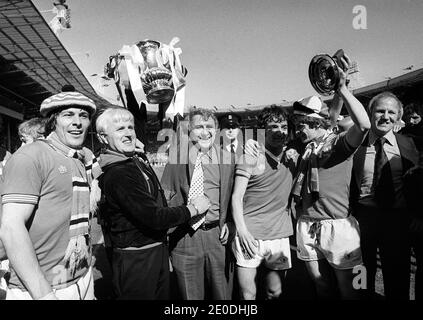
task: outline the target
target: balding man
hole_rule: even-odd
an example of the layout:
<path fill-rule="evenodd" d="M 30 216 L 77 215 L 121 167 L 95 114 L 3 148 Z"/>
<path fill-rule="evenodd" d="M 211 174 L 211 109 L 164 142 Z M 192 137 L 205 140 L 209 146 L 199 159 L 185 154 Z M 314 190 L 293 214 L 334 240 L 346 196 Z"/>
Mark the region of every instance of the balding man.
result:
<path fill-rule="evenodd" d="M 410 250 L 408 232 L 411 208 L 414 198 L 419 196 L 414 194 L 416 189 L 404 182 L 404 178 L 409 170 L 418 164 L 418 154 L 412 139 L 394 132 L 395 125 L 400 121 L 403 111 L 402 104 L 396 96 L 389 92 L 383 92 L 372 98 L 369 104 L 368 111 L 371 122 L 371 129 L 367 138 L 354 156 L 352 191 L 355 216 L 359 222 L 361 235 L 361 246 L 364 264 L 367 270 L 367 297 L 371 298 L 375 291 L 376 251 L 378 247 L 381 260 L 385 295 L 387 299 L 409 299 L 410 273 Z"/>

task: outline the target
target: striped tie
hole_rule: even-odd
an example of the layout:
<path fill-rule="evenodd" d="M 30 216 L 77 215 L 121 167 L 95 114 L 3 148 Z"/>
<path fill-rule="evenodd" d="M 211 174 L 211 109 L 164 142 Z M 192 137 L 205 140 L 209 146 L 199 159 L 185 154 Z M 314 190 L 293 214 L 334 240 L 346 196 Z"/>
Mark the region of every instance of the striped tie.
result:
<path fill-rule="evenodd" d="M 198 152 L 192 177 L 188 197 L 188 204 L 190 204 L 192 200 L 198 196 L 204 195 L 204 181 L 203 170 L 201 160 L 202 155 L 203 157 L 203 152 Z M 198 229 L 205 221 L 205 217 L 206 213 L 194 216 L 189 222 L 190 226 L 194 231 Z"/>

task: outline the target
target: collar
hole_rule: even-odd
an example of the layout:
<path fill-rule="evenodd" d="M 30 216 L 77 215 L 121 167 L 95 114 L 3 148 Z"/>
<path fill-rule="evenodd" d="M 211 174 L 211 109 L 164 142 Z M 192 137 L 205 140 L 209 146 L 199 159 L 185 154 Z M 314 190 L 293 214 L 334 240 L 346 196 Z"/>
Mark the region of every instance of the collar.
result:
<path fill-rule="evenodd" d="M 208 150 L 207 153 L 203 153 L 203 154 L 202 158 L 207 157 L 207 159 L 208 163 L 218 163 L 217 154 L 213 144 Z M 189 147 L 189 158 L 191 163 L 194 164 L 195 164 L 198 152 L 199 152 L 199 150 L 196 146 L 195 144 L 190 144 Z M 215 160 L 217 161 L 213 162 L 213 160 Z"/>
<path fill-rule="evenodd" d="M 103 149 L 100 155 L 99 163 L 102 168 L 113 163 L 124 161 L 130 159 L 130 158 L 123 154 L 109 149 Z"/>
<path fill-rule="evenodd" d="M 237 139 L 236 139 L 232 141 L 228 144 L 226 146 L 227 151 L 231 151 L 231 144 L 235 145 L 234 146 L 234 149 L 237 150 L 238 144 L 238 143 Z"/>
<path fill-rule="evenodd" d="M 64 144 L 59 138 L 55 131 L 53 131 L 44 139 L 39 139 L 48 143 L 53 149 L 66 156 L 70 158 L 79 159 L 82 163 L 86 162 L 85 157 L 85 150 L 83 147 L 80 149 L 74 149 Z"/>
<path fill-rule="evenodd" d="M 389 131 L 389 132 L 384 135 L 384 136 L 386 139 L 386 140 L 391 146 L 395 144 L 395 139 L 396 139 L 394 134 L 392 130 Z M 374 145 L 375 142 L 379 137 L 370 130 L 369 135 L 369 145 Z"/>
<path fill-rule="evenodd" d="M 279 156 L 275 156 L 272 152 L 265 148 L 265 154 L 271 158 L 277 165 L 278 169 L 281 163 L 283 155 L 285 148 L 285 146 L 282 150 L 282 151 Z"/>

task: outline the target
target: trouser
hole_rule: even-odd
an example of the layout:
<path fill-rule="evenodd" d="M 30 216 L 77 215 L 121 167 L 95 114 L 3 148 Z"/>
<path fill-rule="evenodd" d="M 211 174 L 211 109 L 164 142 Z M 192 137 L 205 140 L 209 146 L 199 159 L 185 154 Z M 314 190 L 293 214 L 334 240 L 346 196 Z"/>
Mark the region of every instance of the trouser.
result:
<path fill-rule="evenodd" d="M 202 300 L 206 299 L 221 300 L 230 300 L 232 297 L 233 281 L 234 261 L 230 248 L 221 244 L 219 238 L 220 230 L 218 226 L 208 230 L 199 229 L 192 234 L 186 226 L 180 226 L 175 233 L 171 235 L 170 241 L 177 241 L 174 248 L 171 253 L 172 263 L 180 293 L 184 300 Z"/>
<path fill-rule="evenodd" d="M 169 299 L 170 286 L 169 265 L 169 255 L 167 245 L 160 244 L 156 246 L 146 249 L 129 250 L 117 249 L 113 249 L 112 264 L 112 283 L 117 299 L 122 300 L 165 300 Z"/>
<path fill-rule="evenodd" d="M 60 300 L 95 300 L 94 291 L 94 283 L 93 276 L 92 267 L 90 267 L 85 275 L 82 277 L 75 283 L 65 288 L 61 289 L 53 289 L 56 297 Z M 31 296 L 28 291 L 25 291 L 18 288 L 7 288 L 6 300 L 33 300 Z"/>
<path fill-rule="evenodd" d="M 379 251 L 384 287 L 384 292 L 386 299 L 409 300 L 410 278 L 410 263 L 409 218 L 406 210 L 398 210 L 392 209 L 386 210 L 359 206 L 356 211 L 355 215 L 359 223 L 361 235 L 361 246 L 363 263 L 367 271 L 367 289 L 365 293 L 365 298 L 371 298 L 375 292 L 375 278 L 377 266 L 377 248 Z"/>

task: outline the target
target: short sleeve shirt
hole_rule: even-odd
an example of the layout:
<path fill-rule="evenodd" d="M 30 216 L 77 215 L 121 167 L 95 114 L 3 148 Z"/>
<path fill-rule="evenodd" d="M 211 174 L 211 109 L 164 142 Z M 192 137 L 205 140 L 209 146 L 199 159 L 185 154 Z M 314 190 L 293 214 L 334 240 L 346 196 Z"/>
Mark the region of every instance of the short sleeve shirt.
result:
<path fill-rule="evenodd" d="M 69 227 L 72 203 L 72 180 L 70 159 L 55 151 L 46 142 L 38 141 L 23 147 L 16 151 L 6 164 L 3 177 L 2 200 L 3 204 L 8 203 L 23 203 L 35 205 L 35 210 L 28 222 L 29 235 L 34 247 L 35 252 L 41 268 L 46 278 L 55 289 L 65 287 L 75 282 L 86 272 L 88 267 L 77 270 L 75 276 L 69 273 L 63 261 L 66 249 L 69 242 Z M 14 271 L 12 265 L 10 286 L 25 288 Z"/>
<path fill-rule="evenodd" d="M 283 238 L 292 235 L 293 231 L 292 223 L 288 208 L 288 201 L 293 179 L 291 170 L 283 163 L 277 163 L 267 155 L 260 154 L 255 167 L 253 168 L 248 164 L 254 162 L 249 160 L 247 155 L 242 156 L 236 167 L 235 175 L 245 177 L 249 179 L 243 202 L 243 212 L 246 225 L 249 231 L 256 239 L 265 240 L 270 240 Z"/>
<path fill-rule="evenodd" d="M 302 193 L 302 215 L 317 219 L 341 219 L 349 216 L 349 198 L 353 155 L 357 148 L 351 147 L 346 140 L 346 131 L 339 134 L 331 133 L 321 149 L 318 153 L 318 165 L 319 195 L 317 200 L 307 191 Z"/>

